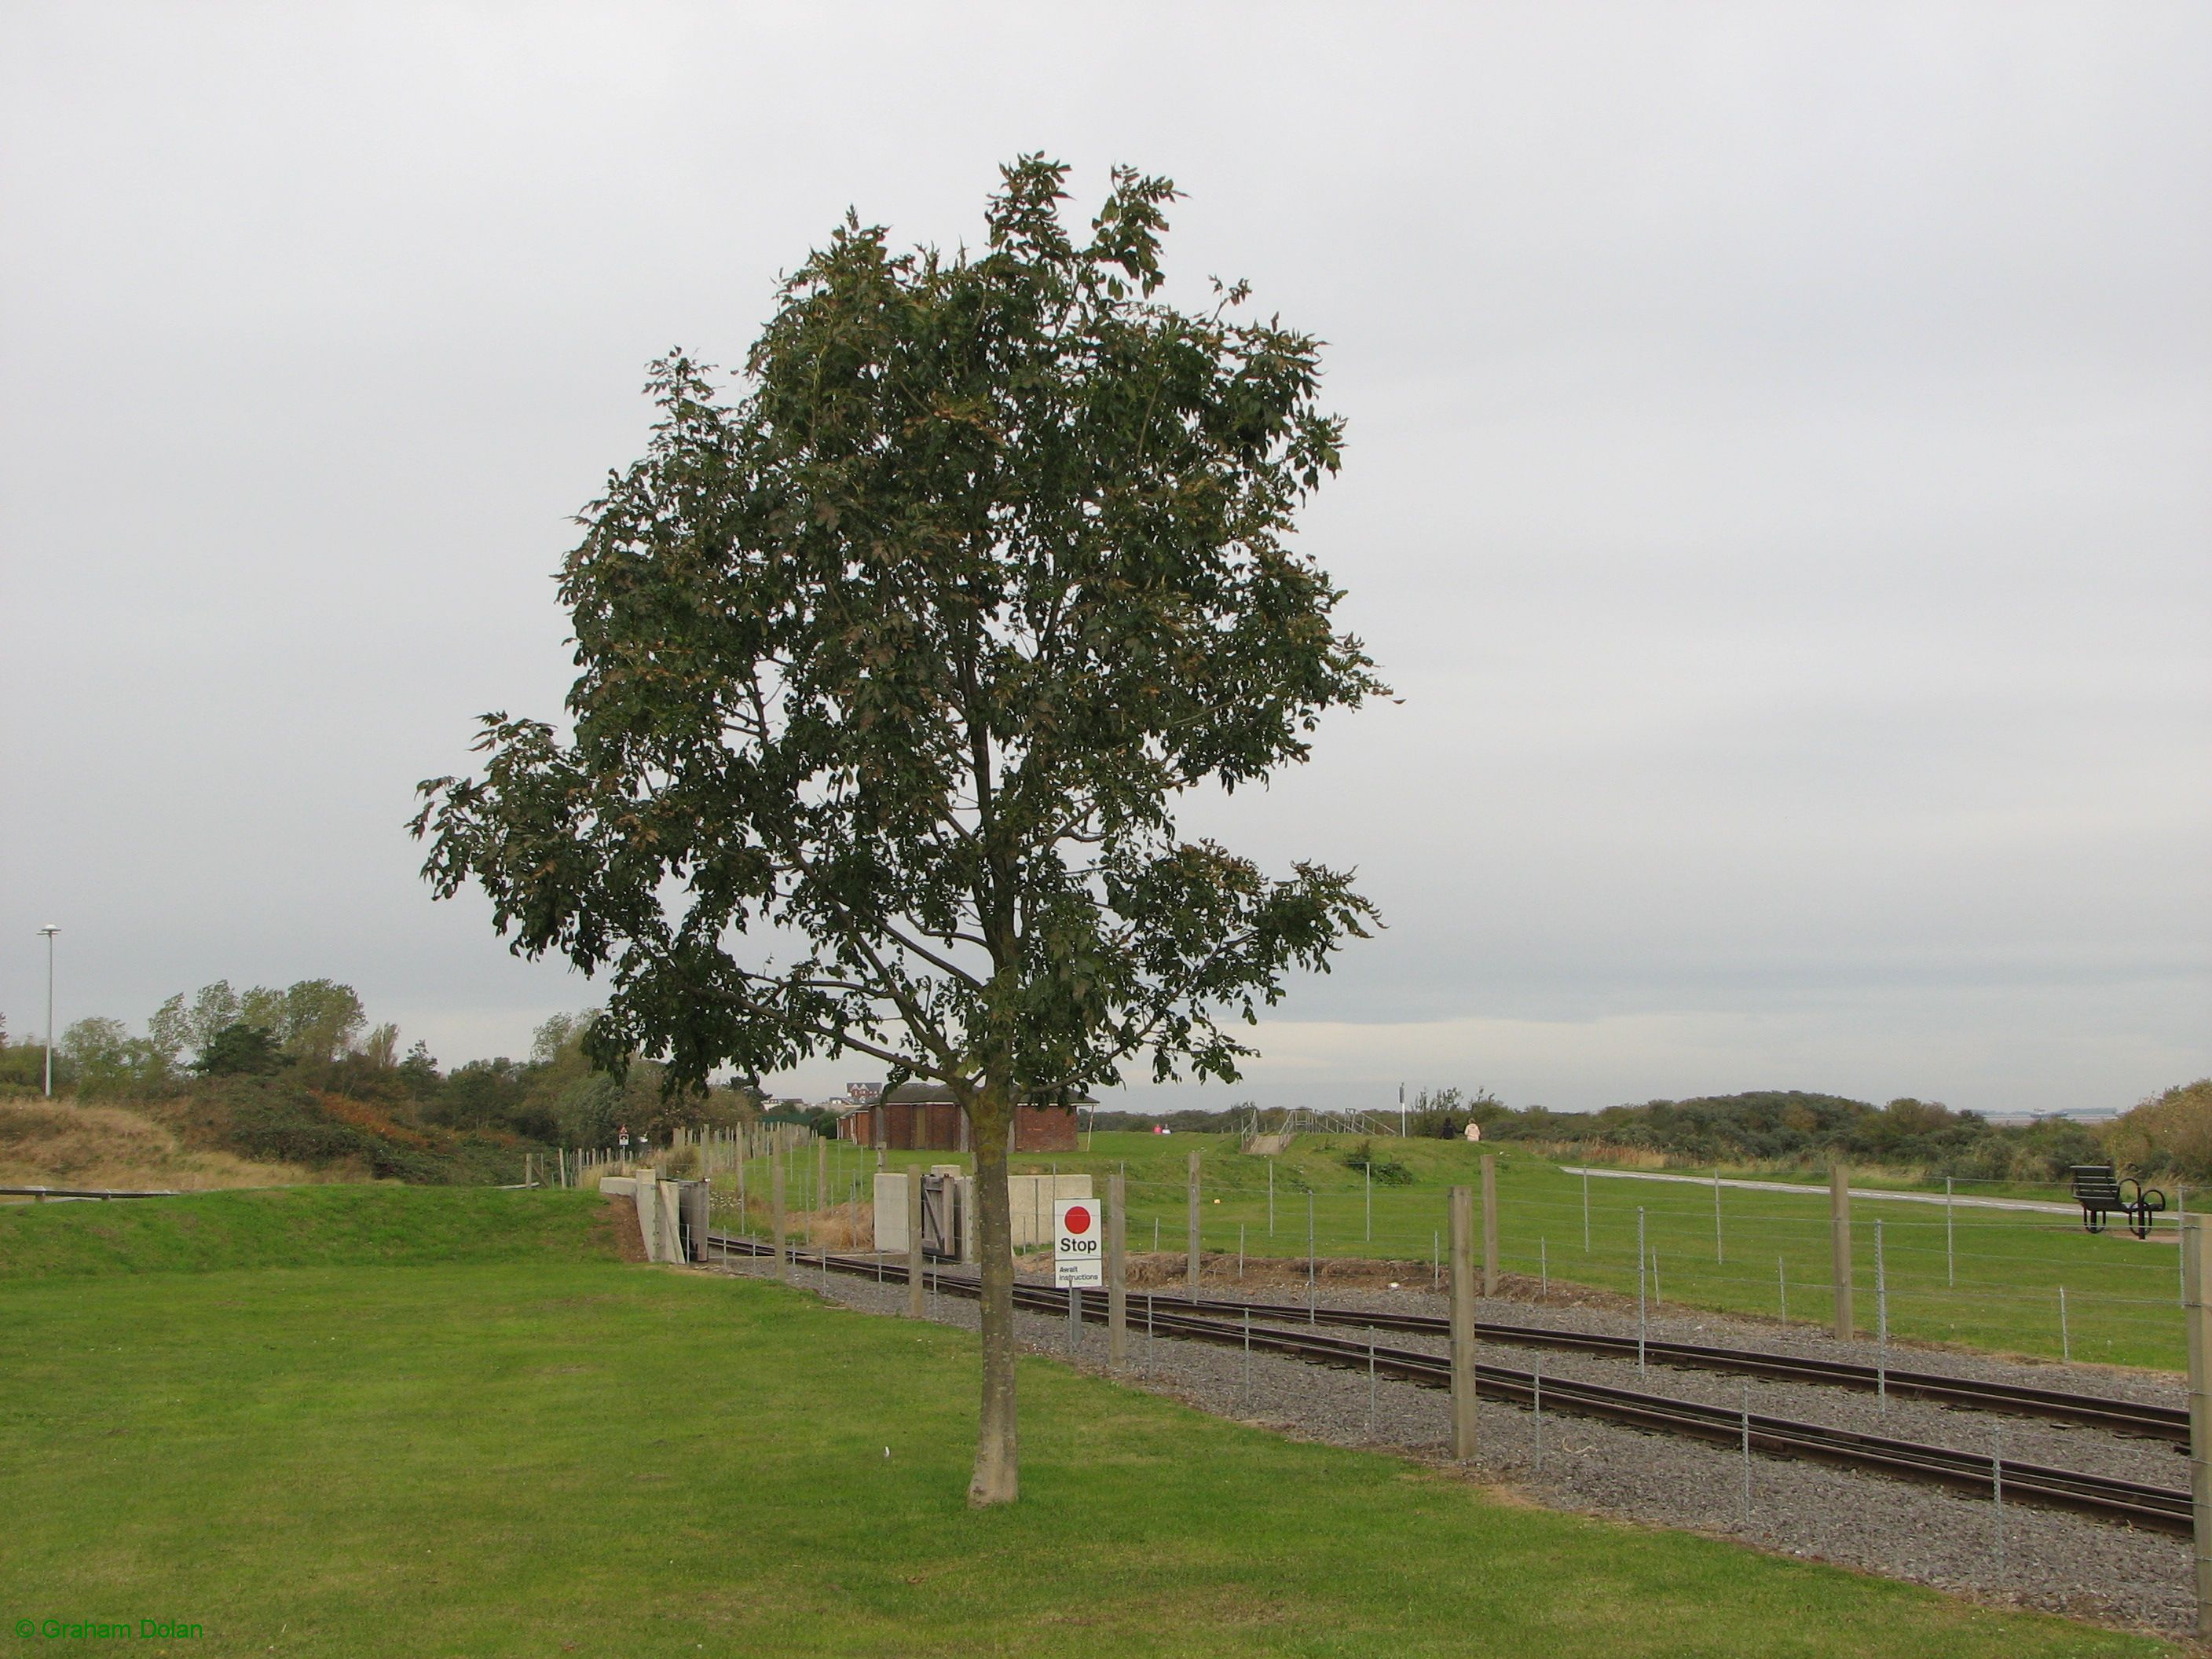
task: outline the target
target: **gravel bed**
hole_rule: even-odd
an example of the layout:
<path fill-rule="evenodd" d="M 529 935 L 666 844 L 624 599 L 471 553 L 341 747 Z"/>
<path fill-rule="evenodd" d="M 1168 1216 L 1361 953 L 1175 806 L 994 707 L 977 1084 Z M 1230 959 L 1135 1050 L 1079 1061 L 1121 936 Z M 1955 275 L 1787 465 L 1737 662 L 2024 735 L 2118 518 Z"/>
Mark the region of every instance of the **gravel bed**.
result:
<path fill-rule="evenodd" d="M 2033 1507 L 1990 1502 L 1869 1474 L 1754 1455 L 1746 1520 L 1744 1462 L 1735 1450 L 1586 1419 L 1544 1414 L 1486 1401 L 1479 1409 L 1482 1449 L 1474 1476 L 1550 1507 L 1707 1533 L 1765 1549 L 1923 1583 L 1984 1600 L 2174 1634 L 2194 1627 L 2188 1540 Z M 1437 1464 L 1445 1462 L 1449 1431 L 1447 1393 L 1277 1356 L 1146 1335 L 1132 1316 L 1129 1366 L 1118 1380 L 1226 1417 L 1307 1440 L 1385 1449 Z M 1729 1406 L 1748 1396 L 1751 1410 L 1980 1451 L 2002 1440 L 2002 1455 L 2186 1488 L 2186 1458 L 2162 1443 L 2124 1439 L 2100 1431 L 1893 1400 L 1885 1415 L 1873 1398 L 1844 1390 L 1655 1366 L 1639 1382 L 1633 1362 L 1495 1345 L 1484 1350 L 1502 1365 Z M 2107 1368 L 2014 1363 L 1947 1350 L 1892 1348 L 1893 1359 L 1912 1368 L 2181 1404 L 2182 1390 L 2154 1376 Z M 1650 1336 L 1871 1361 L 1873 1343 L 1842 1344 L 1805 1328 L 1704 1315 L 1670 1314 L 1650 1319 Z M 1635 1314 L 1598 1307 L 1547 1307 L 1498 1298 L 1480 1304 L 1482 1319 L 1634 1334 Z M 905 1287 L 798 1268 L 793 1283 L 865 1312 L 903 1313 Z M 1329 1304 L 1439 1312 L 1444 1301 L 1423 1289 L 1391 1291 L 1330 1286 Z M 1018 1336 L 1030 1352 L 1070 1358 L 1065 1318 L 1016 1313 Z M 1106 1332 L 1087 1324 L 1072 1360 L 1084 1370 L 1106 1374 Z M 931 1316 L 974 1330 L 979 1310 L 969 1298 L 938 1296 Z M 1440 1350 L 1442 1343 L 1401 1333 L 1381 1333 L 1382 1345 Z M 1258 1300 L 1291 1301 L 1281 1286 L 1253 1285 Z M 1206 1283 L 1204 1295 L 1235 1295 L 1235 1286 Z M 765 1266 L 739 1260 L 730 1270 L 760 1274 Z"/>

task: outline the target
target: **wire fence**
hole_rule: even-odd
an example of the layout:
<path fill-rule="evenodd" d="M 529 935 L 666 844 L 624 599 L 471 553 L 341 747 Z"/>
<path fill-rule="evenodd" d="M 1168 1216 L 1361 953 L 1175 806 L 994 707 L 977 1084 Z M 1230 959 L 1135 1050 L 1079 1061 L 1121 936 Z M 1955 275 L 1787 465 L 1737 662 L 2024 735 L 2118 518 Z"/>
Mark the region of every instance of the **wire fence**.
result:
<path fill-rule="evenodd" d="M 2185 1358 L 2177 1194 L 2147 1241 L 2122 1231 L 2085 1234 L 2078 1213 L 1992 1208 L 1965 1200 L 2062 1201 L 2033 1188 L 1953 1179 L 1948 1205 L 1942 1188 L 1852 1188 L 1849 1238 L 1855 1326 L 1904 1341 L 1946 1340 L 2039 1356 L 2178 1369 Z M 1698 1183 L 1577 1175 L 1566 1166 L 1514 1155 L 1496 1164 L 1498 1267 L 1516 1294 L 1638 1293 L 1662 1305 L 1832 1327 L 1837 1294 L 1829 1189 L 1802 1183 L 1785 1190 L 1731 1186 L 1715 1170 Z M 1399 1264 L 1401 1281 L 1442 1286 L 1449 1184 L 1476 1184 L 1473 1158 L 1451 1178 L 1393 1185 L 1310 1157 L 1304 1164 L 1208 1146 L 1200 1162 L 1195 1237 L 1191 1231 L 1192 1192 L 1180 1151 L 1133 1161 L 1095 1155 L 1018 1158 L 1020 1173 L 1059 1174 L 1125 1175 L 1130 1251 L 1187 1256 L 1195 1244 L 1209 1274 L 1265 1273 L 1267 1262 L 1360 1260 Z M 655 1162 L 708 1178 L 716 1226 L 766 1237 L 776 1170 L 781 1169 L 787 1233 L 796 1242 L 836 1249 L 871 1249 L 875 1174 L 954 1165 L 972 1169 L 971 1157 L 939 1152 L 887 1152 L 781 1125 L 769 1130 L 707 1132 L 654 1153 Z M 581 1181 L 623 1167 L 611 1153 L 569 1155 L 563 1167 Z"/>

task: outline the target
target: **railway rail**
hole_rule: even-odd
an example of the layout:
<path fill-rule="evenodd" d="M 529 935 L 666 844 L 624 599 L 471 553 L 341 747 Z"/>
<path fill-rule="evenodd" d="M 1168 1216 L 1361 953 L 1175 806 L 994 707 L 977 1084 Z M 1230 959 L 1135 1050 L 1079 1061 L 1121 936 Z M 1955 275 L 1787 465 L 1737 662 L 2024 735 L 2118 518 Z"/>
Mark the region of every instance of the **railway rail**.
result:
<path fill-rule="evenodd" d="M 1542 1402 L 1547 1409 L 1730 1446 L 1745 1445 L 1770 1456 L 1823 1462 L 1994 1498 L 2001 1484 L 2003 1497 L 2163 1532 L 2186 1534 L 2193 1529 L 2190 1492 L 1593 1383 L 1547 1376 L 1540 1380 Z M 1179 1299 L 1140 1291 L 1128 1297 L 1128 1323 L 1164 1335 L 1361 1370 L 1431 1389 L 1451 1387 L 1450 1362 L 1443 1356 L 1324 1334 L 1305 1308 L 1250 1304 L 1251 1324 L 1243 1303 Z M 1540 1379 L 1534 1372 L 1484 1363 L 1476 1369 L 1476 1395 L 1526 1408 L 1536 1405 Z M 825 1271 L 904 1285 L 903 1262 L 820 1251 L 804 1259 Z M 1066 1316 L 1069 1291 L 1018 1281 L 1013 1303 L 1024 1311 Z M 772 1247 L 752 1240 L 709 1233 L 707 1244 L 727 1255 L 769 1256 Z M 940 1292 L 973 1299 L 981 1293 L 978 1279 L 963 1272 L 931 1274 Z M 1384 1318 L 1423 1319 L 1425 1316 L 1378 1316 L 1334 1309 L 1330 1324 L 1385 1328 Z M 1080 1314 L 1087 1322 L 1103 1323 L 1107 1307 L 1103 1291 L 1081 1296 Z M 1826 1364 L 1739 1350 L 1693 1351 L 1793 1364 Z M 1755 1373 L 1802 1381 L 1825 1379 L 1790 1370 Z M 2063 1401 L 2094 1400 L 2052 1391 L 2023 1390 Z M 1479 1331 L 1484 1340 L 1502 1340 L 1494 1326 Z M 2063 1420 L 2099 1421 L 2076 1413 Z"/>
<path fill-rule="evenodd" d="M 1585 1352 L 1661 1364 L 1919 1399 L 1953 1407 L 2097 1427 L 2123 1435 L 2164 1440 L 2185 1448 L 2191 1437 L 2187 1410 L 2068 1391 L 1998 1383 L 1913 1370 L 1761 1351 L 1646 1340 L 1640 1346 L 1637 1338 L 1483 1322 L 1476 1325 L 1479 1341 Z M 1275 1304 L 1249 1304 L 1255 1321 L 1360 1327 L 1449 1338 L 1449 1320 L 1436 1316 Z M 1175 1298 L 1175 1304 L 1220 1316 L 1242 1318 L 1247 1304 L 1232 1300 Z"/>

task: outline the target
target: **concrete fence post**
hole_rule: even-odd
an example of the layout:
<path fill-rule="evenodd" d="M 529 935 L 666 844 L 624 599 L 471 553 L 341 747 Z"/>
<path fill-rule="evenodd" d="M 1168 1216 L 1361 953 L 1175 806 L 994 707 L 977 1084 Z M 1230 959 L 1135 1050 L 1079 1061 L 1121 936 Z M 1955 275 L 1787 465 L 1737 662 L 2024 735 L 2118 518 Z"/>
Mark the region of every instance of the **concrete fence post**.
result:
<path fill-rule="evenodd" d="M 919 1169 L 909 1169 L 905 1176 L 907 1200 L 908 1316 L 918 1320 L 925 1316 L 925 1285 L 922 1249 L 923 1210 L 922 1174 Z"/>
<path fill-rule="evenodd" d="M 1848 1166 L 1838 1162 L 1831 1168 L 1832 1274 L 1833 1301 L 1833 1333 L 1838 1340 L 1850 1340 L 1854 1334 L 1851 1243 Z"/>
<path fill-rule="evenodd" d="M 1499 1274 L 1499 1249 L 1495 1155 L 1485 1154 L 1480 1158 L 1483 1254 L 1482 1292 L 1486 1297 L 1496 1296 Z"/>
<path fill-rule="evenodd" d="M 1455 1186 L 1449 1193 L 1450 1279 L 1450 1345 L 1452 1382 L 1452 1448 L 1455 1459 L 1462 1462 L 1474 1461 L 1479 1450 L 1479 1428 L 1476 1407 L 1475 1285 L 1474 1274 L 1474 1193 L 1467 1186 Z"/>
<path fill-rule="evenodd" d="M 771 1194 L 771 1224 L 777 1276 L 787 1281 L 790 1278 L 787 1237 L 786 1180 L 783 1164 L 779 1160 L 772 1164 Z"/>
<path fill-rule="evenodd" d="M 2188 1328 L 2191 1492 L 2194 1528 L 2194 1588 L 2196 1601 L 2196 1629 L 2200 1638 L 2212 1636 L 2212 1231 L 2203 1215 L 2192 1214 L 2182 1218 L 2182 1246 Z"/>
<path fill-rule="evenodd" d="M 830 1144 L 827 1138 L 817 1139 L 817 1166 L 814 1197 L 811 1208 L 817 1212 L 828 1206 L 830 1199 L 829 1188 L 829 1159 Z"/>
<path fill-rule="evenodd" d="M 1126 1362 L 1127 1334 L 1126 1239 L 1126 1179 L 1120 1172 L 1109 1176 L 1106 1224 L 1109 1367 L 1118 1370 Z"/>
<path fill-rule="evenodd" d="M 1188 1158 L 1188 1282 L 1189 1297 L 1194 1302 L 1199 1297 L 1200 1276 L 1200 1154 L 1193 1152 Z"/>

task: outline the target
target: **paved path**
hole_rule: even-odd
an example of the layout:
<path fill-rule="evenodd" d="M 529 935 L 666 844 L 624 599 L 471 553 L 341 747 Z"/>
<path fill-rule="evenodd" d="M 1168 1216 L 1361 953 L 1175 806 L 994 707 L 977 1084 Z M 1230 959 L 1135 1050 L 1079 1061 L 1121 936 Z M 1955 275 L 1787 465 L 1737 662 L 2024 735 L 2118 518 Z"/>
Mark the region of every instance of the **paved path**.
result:
<path fill-rule="evenodd" d="M 1790 1194 L 1825 1199 L 1828 1188 L 1796 1183 L 1712 1177 L 1596 1167 L 1562 1166 L 1565 1173 L 1597 1177 L 1633 1179 L 1691 1184 L 1709 1189 L 1717 1184 L 1723 1188 Z M 1852 1199 L 1923 1203 L 2075 1216 L 2080 1212 L 2078 1205 L 2034 1200 L 1948 1195 L 1944 1194 L 1851 1188 L 1847 1190 Z"/>

